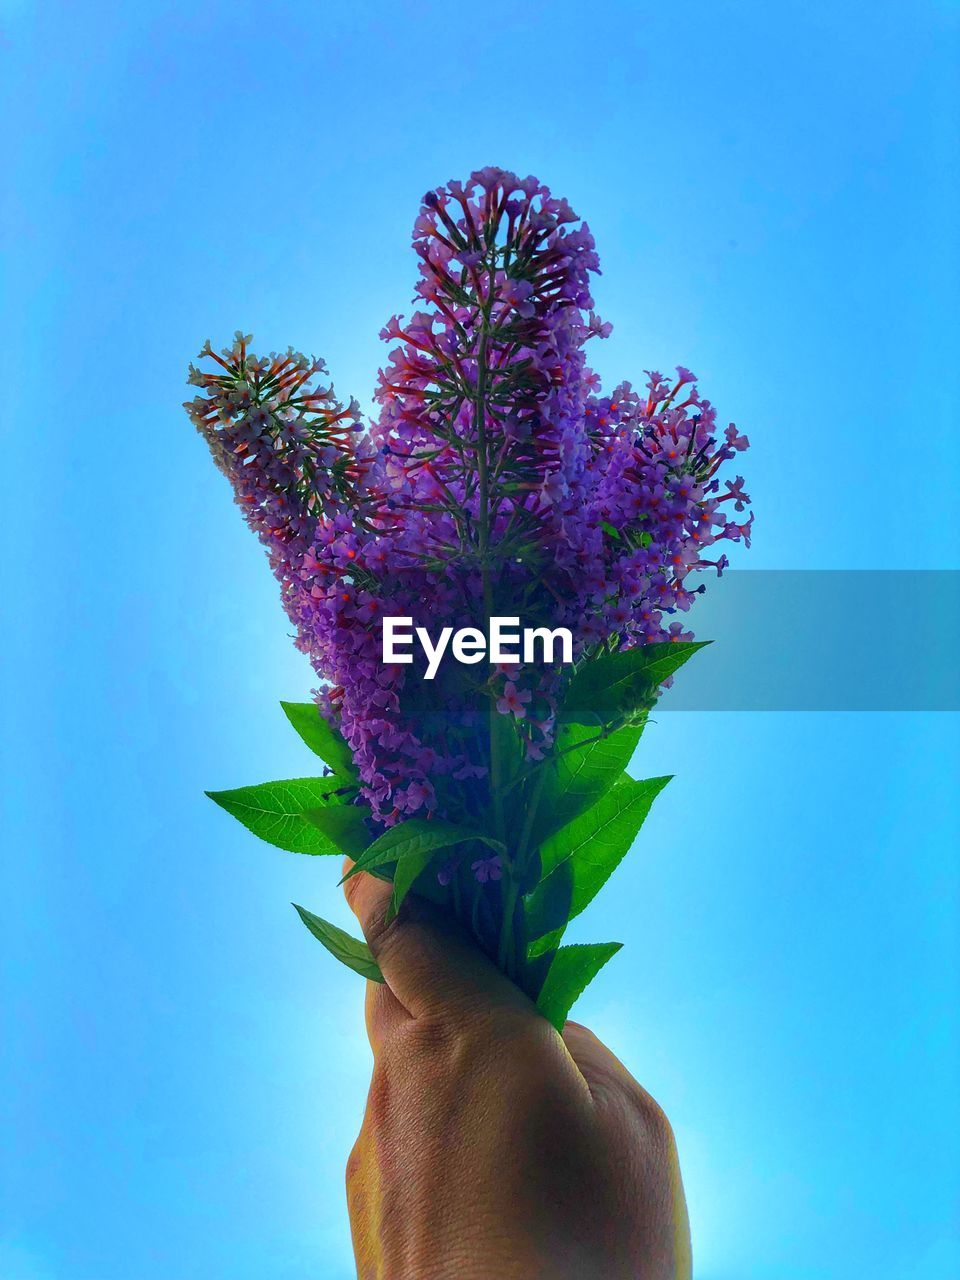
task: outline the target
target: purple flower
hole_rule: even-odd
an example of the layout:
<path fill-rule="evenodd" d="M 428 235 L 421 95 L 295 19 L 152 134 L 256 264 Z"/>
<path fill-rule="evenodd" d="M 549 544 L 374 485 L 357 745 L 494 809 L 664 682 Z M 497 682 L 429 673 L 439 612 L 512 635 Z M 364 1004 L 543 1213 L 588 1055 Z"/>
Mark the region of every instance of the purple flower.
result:
<path fill-rule="evenodd" d="M 502 864 L 499 856 L 495 855 L 490 857 L 477 860 L 470 865 L 476 881 L 482 884 L 491 881 L 500 881 L 502 874 Z"/>
<path fill-rule="evenodd" d="M 694 637 L 692 632 L 688 631 L 684 631 L 682 623 L 677 621 L 670 624 L 668 631 L 668 639 L 673 642 L 687 642 L 692 641 Z"/>
<path fill-rule="evenodd" d="M 511 719 L 530 760 L 551 750 L 562 672 L 520 663 L 477 684 L 454 682 L 429 709 L 417 701 L 418 669 L 381 664 L 381 617 L 401 614 L 430 629 L 475 625 L 489 611 L 512 615 L 522 599 L 525 615 L 571 628 L 576 658 L 587 658 L 608 642 L 633 645 L 691 636 L 663 614 L 691 607 L 702 571 L 728 563 L 708 550 L 720 541 L 750 542 L 753 516 L 738 524 L 726 516 L 749 505 L 742 477 L 723 481 L 720 469 L 749 444 L 731 425 L 719 436 L 716 411 L 681 365 L 675 383 L 650 370 L 642 393 L 624 381 L 606 396 L 584 356 L 586 342 L 611 330 L 594 312 L 589 282 L 600 266 L 591 230 L 538 180 L 489 166 L 425 196 L 412 233 L 419 271 L 415 314 L 391 317 L 380 334 L 391 346 L 378 376 L 376 422 L 360 431 L 357 401 L 342 404 L 316 381 L 326 367 L 296 351 L 255 356 L 245 333 L 219 354 L 207 344 L 201 354 L 216 367 L 190 370 L 189 383 L 200 392 L 187 406 L 267 553 L 298 643 L 322 681 L 317 704 L 340 729 L 354 753 L 364 799 L 380 824 L 431 813 L 455 818 L 489 790 L 489 706 Z M 483 451 L 491 483 L 481 501 L 478 468 Z"/>
<path fill-rule="evenodd" d="M 528 318 L 534 316 L 536 308 L 530 298 L 534 291 L 534 285 L 528 280 L 517 279 L 507 277 L 500 290 L 500 299 L 510 307 L 514 308 L 521 317 Z"/>
<path fill-rule="evenodd" d="M 553 505 L 560 503 L 569 491 L 569 485 L 564 475 L 559 470 L 547 474 L 543 480 L 540 489 L 540 494 L 546 504 Z"/>
<path fill-rule="evenodd" d="M 601 338 L 607 338 L 612 333 L 613 327 L 611 323 L 602 321 L 592 310 L 588 317 L 587 330 L 589 336 L 597 336 Z"/>
<path fill-rule="evenodd" d="M 735 511 L 742 512 L 750 501 L 749 497 L 743 490 L 744 481 L 742 476 L 737 476 L 734 481 L 725 481 L 725 486 L 728 491 L 724 499 L 719 500 L 731 499 L 735 499 Z"/>
<path fill-rule="evenodd" d="M 738 435 L 735 425 L 731 423 L 725 430 L 725 438 L 728 445 L 733 449 L 739 451 L 743 451 L 749 447 L 749 441 L 747 437 Z"/>
<path fill-rule="evenodd" d="M 519 690 L 513 681 L 507 681 L 502 695 L 497 699 L 496 706 L 498 711 L 502 714 L 511 714 L 519 718 L 525 716 L 526 712 L 525 704 L 531 702 L 532 694 L 530 690 Z"/>

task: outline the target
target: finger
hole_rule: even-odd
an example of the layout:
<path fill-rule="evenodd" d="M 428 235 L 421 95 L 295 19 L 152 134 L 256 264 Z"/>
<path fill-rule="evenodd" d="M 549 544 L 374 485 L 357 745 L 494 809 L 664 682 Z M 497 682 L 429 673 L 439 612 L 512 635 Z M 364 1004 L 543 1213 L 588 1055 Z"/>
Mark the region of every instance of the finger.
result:
<path fill-rule="evenodd" d="M 585 1080 L 595 1101 L 611 1100 L 625 1101 L 656 1125 L 662 1124 L 670 1128 L 657 1102 L 636 1080 L 626 1067 L 596 1035 L 583 1025 L 569 1021 L 564 1026 L 562 1037 L 570 1054 Z"/>
<path fill-rule="evenodd" d="M 409 1011 L 402 1005 L 388 985 L 384 982 L 368 981 L 366 985 L 365 1008 L 365 1022 L 367 1034 L 374 1055 L 378 1054 L 383 1044 L 394 1032 L 411 1019 Z"/>
<path fill-rule="evenodd" d="M 602 1088 L 621 1087 L 626 1081 L 640 1088 L 622 1063 L 593 1032 L 581 1024 L 567 1020 L 561 1034 L 568 1051 L 593 1092 L 596 1087 Z"/>
<path fill-rule="evenodd" d="M 564 1043 L 586 1082 L 598 1113 L 618 1134 L 638 1123 L 645 1139 L 637 1149 L 643 1154 L 649 1172 L 645 1175 L 653 1186 L 666 1185 L 669 1191 L 668 1200 L 669 1213 L 665 1221 L 664 1248 L 671 1260 L 667 1273 L 679 1280 L 688 1280 L 692 1273 L 689 1224 L 675 1140 L 669 1120 L 655 1100 L 634 1078 L 618 1058 L 587 1028 L 578 1023 L 566 1022 L 562 1034 Z"/>
<path fill-rule="evenodd" d="M 476 948 L 459 935 L 452 925 L 420 899 L 408 897 L 397 917 L 387 924 L 385 918 L 392 891 L 390 884 L 363 872 L 344 881 L 345 894 L 386 982 L 403 1008 L 416 1018 L 431 1014 L 464 1014 L 495 1004 L 533 1011 L 528 999 Z M 347 859 L 345 871 L 354 865 Z"/>

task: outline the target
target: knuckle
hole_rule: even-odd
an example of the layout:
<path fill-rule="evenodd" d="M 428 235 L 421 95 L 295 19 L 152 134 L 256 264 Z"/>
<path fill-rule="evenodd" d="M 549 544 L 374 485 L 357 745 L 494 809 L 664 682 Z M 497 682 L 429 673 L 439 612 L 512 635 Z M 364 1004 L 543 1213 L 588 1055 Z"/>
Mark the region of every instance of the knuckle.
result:
<path fill-rule="evenodd" d="M 649 1093 L 639 1088 L 636 1105 L 642 1123 L 652 1142 L 661 1150 L 668 1151 L 674 1147 L 674 1136 L 672 1126 L 664 1110 Z"/>
<path fill-rule="evenodd" d="M 449 1018 L 437 1016 L 424 1016 L 409 1023 L 406 1032 L 407 1046 L 415 1055 L 446 1056 L 455 1050 L 462 1037 L 459 1027 Z"/>
<path fill-rule="evenodd" d="M 385 960 L 389 964 L 390 958 L 400 941 L 404 922 L 397 916 L 388 922 L 385 917 L 385 911 L 377 910 L 363 922 L 364 932 L 367 942 L 378 961 Z"/>
<path fill-rule="evenodd" d="M 361 875 L 355 875 L 344 881 L 343 886 L 344 895 L 348 904 L 352 910 L 357 911 L 357 896 L 361 886 Z"/>
<path fill-rule="evenodd" d="M 375 1064 L 368 1092 L 366 1120 L 375 1128 L 385 1125 L 390 1109 L 392 1092 L 392 1072 L 387 1060 L 382 1060 Z"/>
<path fill-rule="evenodd" d="M 555 1034 L 547 1021 L 539 1017 L 531 1017 L 527 1010 L 520 1008 L 481 1006 L 471 1012 L 471 1028 L 474 1034 L 490 1046 L 495 1054 L 508 1056 L 512 1059 L 521 1061 L 541 1059 L 544 1055 L 553 1057 Z"/>
<path fill-rule="evenodd" d="M 365 938 L 373 951 L 388 945 L 395 932 L 396 918 L 387 924 L 386 916 L 390 895 L 389 884 L 366 871 L 351 875 L 343 883 L 343 890 L 347 904 L 360 923 Z"/>
<path fill-rule="evenodd" d="M 362 1138 L 358 1136 L 348 1156 L 345 1171 L 345 1178 L 348 1196 L 355 1190 L 361 1177 L 363 1160 Z"/>
<path fill-rule="evenodd" d="M 345 1172 L 345 1187 L 348 1212 L 351 1221 L 355 1223 L 363 1219 L 368 1205 L 368 1189 L 364 1175 L 365 1160 L 364 1160 L 363 1137 L 362 1131 L 348 1156 Z"/>

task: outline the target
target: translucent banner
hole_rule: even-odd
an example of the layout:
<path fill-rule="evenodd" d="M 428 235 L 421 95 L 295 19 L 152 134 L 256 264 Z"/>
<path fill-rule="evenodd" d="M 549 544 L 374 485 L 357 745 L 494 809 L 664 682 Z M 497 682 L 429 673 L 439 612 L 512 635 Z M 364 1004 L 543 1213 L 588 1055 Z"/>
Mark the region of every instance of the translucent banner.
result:
<path fill-rule="evenodd" d="M 678 615 L 701 638 L 716 642 L 695 655 L 677 676 L 675 686 L 663 695 L 657 712 L 703 710 L 730 711 L 960 711 L 960 571 L 817 570 L 728 571 L 719 582 L 712 582 L 688 615 Z"/>

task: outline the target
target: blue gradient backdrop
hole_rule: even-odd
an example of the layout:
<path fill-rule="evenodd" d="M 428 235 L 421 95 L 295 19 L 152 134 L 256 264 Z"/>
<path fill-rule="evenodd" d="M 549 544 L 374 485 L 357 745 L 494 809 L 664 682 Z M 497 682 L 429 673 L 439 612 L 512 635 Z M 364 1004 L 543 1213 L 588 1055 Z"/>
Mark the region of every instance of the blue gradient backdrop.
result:
<path fill-rule="evenodd" d="M 590 220 L 604 261 L 597 306 L 616 331 L 595 357 L 609 380 L 685 362 L 755 443 L 744 463 L 758 513 L 754 568 L 956 568 L 957 6 L 953 3 L 501 4 L 40 4 L 4 3 L 5 241 L 3 602 L 11 625 L 3 674 L 4 760 L 2 1280 L 339 1280 L 352 1274 L 341 1179 L 369 1076 L 357 980 L 326 957 L 288 907 L 293 898 L 345 922 L 332 867 L 261 846 L 204 799 L 201 790 L 311 772 L 276 703 L 308 695 L 311 673 L 291 645 L 266 564 L 181 411 L 186 360 L 242 325 L 266 348 L 290 343 L 326 355 L 340 391 L 368 399 L 382 351 L 376 331 L 412 290 L 411 224 L 424 189 L 487 162 L 538 173 Z M 578 925 L 577 936 L 629 943 L 578 1008 L 665 1106 L 675 1123 L 687 1180 L 700 1280 L 953 1280 L 960 1272 L 957 722 L 950 714 L 674 713 L 648 731 L 635 769 L 675 774 L 618 881 Z M 859 619 L 824 616 L 841 645 Z M 912 619 L 897 613 L 888 626 L 909 644 Z"/>

